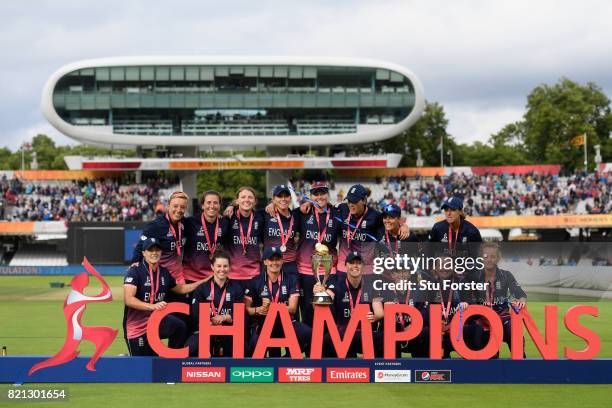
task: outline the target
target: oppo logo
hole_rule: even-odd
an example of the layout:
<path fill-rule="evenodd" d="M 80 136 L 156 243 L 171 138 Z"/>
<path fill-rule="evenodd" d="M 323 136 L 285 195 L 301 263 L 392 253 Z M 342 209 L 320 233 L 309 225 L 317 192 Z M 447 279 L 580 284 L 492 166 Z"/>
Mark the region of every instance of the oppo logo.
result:
<path fill-rule="evenodd" d="M 231 370 L 230 382 L 274 382 L 274 373 L 272 367 L 233 367 Z"/>

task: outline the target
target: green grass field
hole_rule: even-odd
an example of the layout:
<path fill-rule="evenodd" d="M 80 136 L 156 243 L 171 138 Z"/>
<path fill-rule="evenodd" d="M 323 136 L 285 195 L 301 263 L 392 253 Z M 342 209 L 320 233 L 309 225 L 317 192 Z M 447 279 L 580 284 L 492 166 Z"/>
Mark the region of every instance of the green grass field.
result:
<path fill-rule="evenodd" d="M 152 384 L 61 384 L 57 387 L 68 387 L 70 394 L 69 406 L 95 406 L 102 403 L 112 407 L 131 404 L 154 405 L 168 407 L 199 403 L 217 407 L 245 405 L 273 407 L 282 405 L 332 407 L 360 407 L 370 404 L 380 406 L 437 406 L 462 405 L 490 407 L 504 405 L 549 407 L 595 407 L 609 406 L 612 385 L 509 385 L 403 384 Z M 13 277 L 1 276 L 0 281 L 0 345 L 7 346 L 9 355 L 49 355 L 55 353 L 63 344 L 65 329 L 62 311 L 63 300 L 69 291 L 68 287 L 57 289 L 50 288 L 49 282 L 56 281 L 69 283 L 71 277 Z M 543 308 L 546 303 L 557 303 L 559 307 L 559 355 L 563 356 L 563 347 L 582 349 L 585 342 L 570 334 L 564 327 L 562 322 L 563 312 L 576 303 L 596 305 L 600 313 L 599 318 L 585 317 L 581 323 L 599 334 L 602 341 L 600 358 L 612 358 L 612 302 L 590 302 L 577 298 L 560 301 L 554 296 L 530 296 L 529 309 L 538 325 L 543 329 Z M 120 330 L 123 314 L 121 277 L 107 277 L 114 294 L 114 302 L 88 305 L 82 321 L 86 325 L 104 325 L 119 328 L 120 334 L 105 355 L 109 356 L 128 353 Z M 527 338 L 526 349 L 528 357 L 539 357 L 532 342 Z M 84 341 L 80 355 L 90 355 L 94 348 Z M 36 407 L 61 406 L 61 403 L 35 403 Z M 508 356 L 508 350 L 504 345 L 501 356 Z M 6 385 L 0 388 L 4 392 L 10 386 Z M 503 402 L 495 403 L 501 396 Z M 6 404 L 0 397 L 0 405 Z"/>

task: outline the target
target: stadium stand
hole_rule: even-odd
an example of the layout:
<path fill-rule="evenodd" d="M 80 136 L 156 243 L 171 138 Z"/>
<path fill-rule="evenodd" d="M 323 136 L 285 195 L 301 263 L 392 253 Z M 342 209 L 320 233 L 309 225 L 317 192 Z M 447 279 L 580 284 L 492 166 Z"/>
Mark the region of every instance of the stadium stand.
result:
<path fill-rule="evenodd" d="M 4 175 L 0 180 L 0 220 L 11 221 L 145 221 L 153 219 L 157 211 L 161 209 L 160 202 L 168 195 L 167 191 L 175 189 L 176 180 L 150 179 L 140 185 L 114 179 L 104 179 L 69 181 L 58 180 L 52 181 L 23 181 L 18 178 L 8 178 Z"/>
<path fill-rule="evenodd" d="M 375 180 L 361 179 L 337 181 L 332 184 L 330 191 L 331 197 L 339 202 L 343 199 L 351 185 L 358 183 L 364 184 L 371 189 L 370 204 L 379 207 L 392 203 L 398 204 L 407 215 L 418 216 L 429 216 L 441 213 L 440 205 L 447 196 L 458 195 L 464 197 L 465 213 L 474 216 L 521 215 L 590 214 L 604 214 L 612 211 L 612 202 L 610 195 L 612 188 L 612 172 L 603 173 L 586 174 L 578 173 L 569 176 L 543 175 L 533 173 L 522 175 L 494 174 L 478 175 L 452 174 L 448 176 L 437 176 L 432 178 L 382 177 Z M 297 182 L 298 190 L 304 193 L 308 191 L 308 182 Z"/>

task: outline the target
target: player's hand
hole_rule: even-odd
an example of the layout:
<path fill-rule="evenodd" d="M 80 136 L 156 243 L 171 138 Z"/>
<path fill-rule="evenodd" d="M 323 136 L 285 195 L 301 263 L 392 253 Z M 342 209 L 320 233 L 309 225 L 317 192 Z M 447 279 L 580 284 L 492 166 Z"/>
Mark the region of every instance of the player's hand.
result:
<path fill-rule="evenodd" d="M 211 318 L 211 323 L 214 325 L 221 325 L 223 321 L 224 317 L 221 315 L 216 315 Z"/>
<path fill-rule="evenodd" d="M 266 307 L 264 308 L 268 309 L 270 304 L 271 304 L 271 300 L 267 298 L 263 298 L 262 301 L 262 307 Z"/>
<path fill-rule="evenodd" d="M 402 240 L 409 238 L 410 232 L 409 228 L 407 224 L 404 224 L 400 226 L 399 233 L 399 238 Z"/>
<path fill-rule="evenodd" d="M 231 324 L 233 321 L 232 317 L 230 316 L 232 315 L 223 315 L 223 323 L 226 323 Z"/>
<path fill-rule="evenodd" d="M 265 208 L 265 212 L 272 217 L 275 217 L 275 207 L 273 203 L 269 203 Z"/>
<path fill-rule="evenodd" d="M 167 304 L 165 301 L 161 301 L 156 303 L 153 305 L 153 310 L 158 311 L 158 310 L 162 310 L 166 308 Z"/>
<path fill-rule="evenodd" d="M 373 312 L 369 311 L 371 312 L 368 312 L 366 316 L 367 320 L 371 323 L 374 323 L 374 316 Z"/>
<path fill-rule="evenodd" d="M 326 291 L 325 287 L 321 284 L 320 283 L 316 283 L 313 287 L 313 294 L 324 292 Z"/>
<path fill-rule="evenodd" d="M 448 324 L 444 324 L 443 322 L 442 327 L 442 334 L 446 334 L 450 332 L 450 325 Z"/>
<path fill-rule="evenodd" d="M 516 299 L 511 302 L 512 306 L 520 311 L 520 310 L 524 308 L 526 304 L 524 301 L 518 300 L 517 301 Z"/>
<path fill-rule="evenodd" d="M 308 214 L 309 210 L 310 211 L 312 204 L 309 202 L 304 202 L 304 203 L 300 205 L 300 212 L 303 214 Z"/>
<path fill-rule="evenodd" d="M 258 316 L 259 315 L 266 316 L 268 312 L 268 308 L 266 307 L 260 306 L 257 311 Z"/>
<path fill-rule="evenodd" d="M 231 218 L 234 213 L 234 206 L 230 205 L 231 206 L 226 207 L 224 211 L 223 212 L 223 216 L 229 218 Z"/>

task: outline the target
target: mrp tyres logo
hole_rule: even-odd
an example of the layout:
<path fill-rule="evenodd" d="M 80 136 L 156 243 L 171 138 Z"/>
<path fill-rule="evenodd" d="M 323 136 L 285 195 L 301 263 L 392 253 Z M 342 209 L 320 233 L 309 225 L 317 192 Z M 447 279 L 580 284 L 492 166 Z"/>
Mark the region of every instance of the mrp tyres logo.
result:
<path fill-rule="evenodd" d="M 314 382 L 322 382 L 322 368 L 306 367 L 296 367 L 292 368 L 288 367 L 280 367 L 278 372 L 279 378 L 278 377 L 279 382 L 307 383 Z"/>
<path fill-rule="evenodd" d="M 230 373 L 230 382 L 249 383 L 259 383 L 274 382 L 274 369 L 271 367 L 232 367 Z"/>
<path fill-rule="evenodd" d="M 87 304 L 94 302 L 107 302 L 112 301 L 112 294 L 109 286 L 103 278 L 93 267 L 85 257 L 82 263 L 88 273 L 96 277 L 102 286 L 102 290 L 98 295 L 90 296 L 84 294 L 84 290 L 89 284 L 89 277 L 86 273 L 82 272 L 74 276 L 70 283 L 72 289 L 65 300 L 63 308 L 67 329 L 65 342 L 61 349 L 53 356 L 48 359 L 38 363 L 31 367 L 28 373 L 29 376 L 41 369 L 65 364 L 76 358 L 79 354 L 78 347 L 83 340 L 87 340 L 95 344 L 95 352 L 86 366 L 88 370 L 95 371 L 95 364 L 114 340 L 117 334 L 117 330 L 109 327 L 87 327 L 81 325 L 81 318 L 85 311 Z"/>
<path fill-rule="evenodd" d="M 415 382 L 451 382 L 451 370 L 415 370 Z"/>

